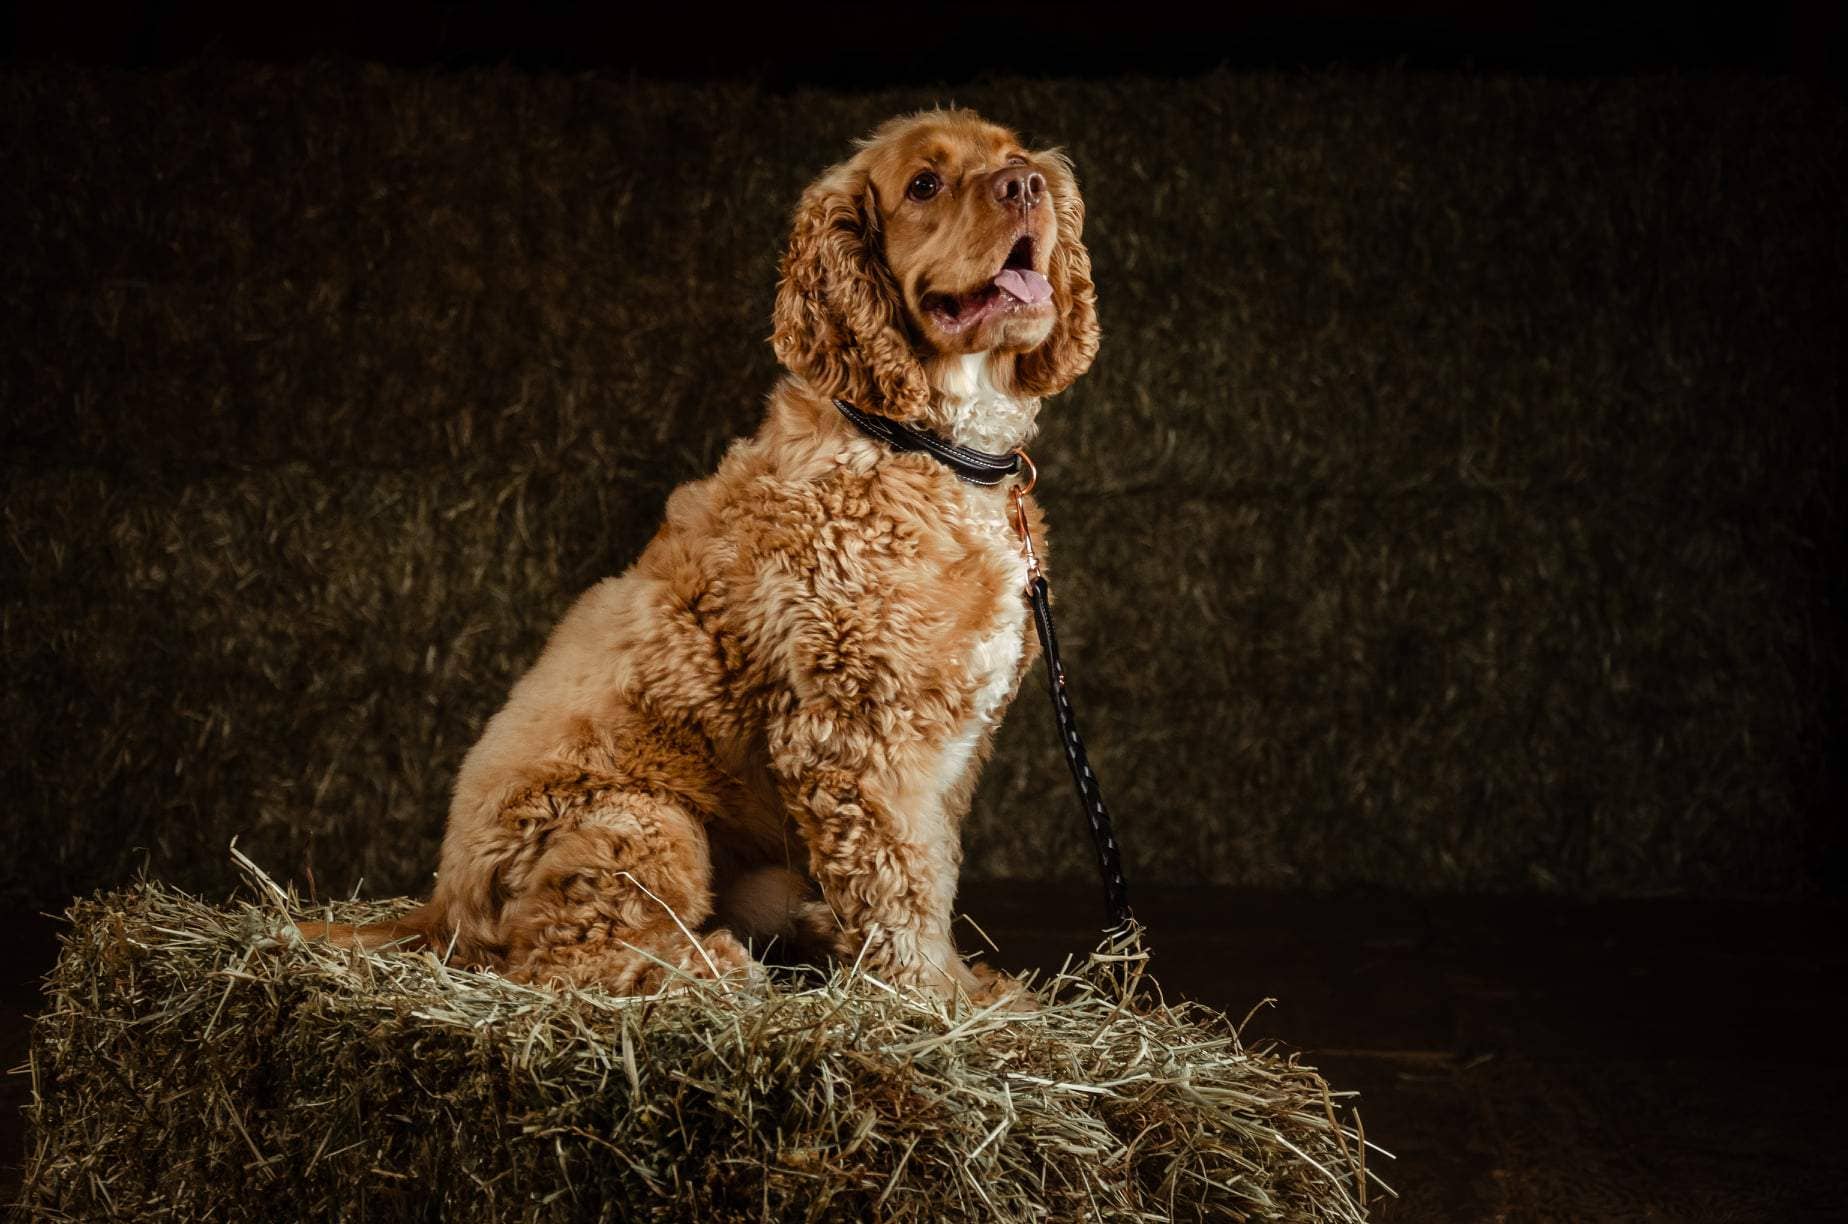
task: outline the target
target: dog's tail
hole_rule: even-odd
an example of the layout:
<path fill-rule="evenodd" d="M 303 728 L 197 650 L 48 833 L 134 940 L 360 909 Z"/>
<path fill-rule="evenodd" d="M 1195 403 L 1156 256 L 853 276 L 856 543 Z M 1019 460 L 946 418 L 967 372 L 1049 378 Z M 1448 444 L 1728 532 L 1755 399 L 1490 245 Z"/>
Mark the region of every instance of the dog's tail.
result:
<path fill-rule="evenodd" d="M 440 937 L 446 926 L 442 912 L 433 900 L 394 919 L 368 924 L 310 922 L 299 924 L 297 928 L 305 941 L 323 940 L 340 946 L 370 949 L 390 947 L 402 950 L 413 951 L 442 946 Z"/>

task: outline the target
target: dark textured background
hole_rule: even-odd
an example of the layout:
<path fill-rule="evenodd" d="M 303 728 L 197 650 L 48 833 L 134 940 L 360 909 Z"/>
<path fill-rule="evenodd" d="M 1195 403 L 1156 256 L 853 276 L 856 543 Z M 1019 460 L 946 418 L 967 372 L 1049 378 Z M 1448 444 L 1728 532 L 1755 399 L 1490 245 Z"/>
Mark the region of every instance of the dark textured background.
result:
<path fill-rule="evenodd" d="M 1106 342 L 1092 374 L 1048 407 L 1037 453 L 1053 536 L 1062 633 L 1085 726 L 1137 880 L 1291 888 L 1718 895 L 1839 890 L 1841 605 L 1844 107 L 1828 88 L 1765 78 L 1534 79 L 1379 72 L 1203 76 L 1189 81 L 987 79 L 953 96 L 1072 153 L 1086 191 Z M 0 78 L 0 422 L 4 429 L 0 890 L 11 903 L 54 907 L 139 865 L 191 888 L 226 887 L 230 838 L 277 875 L 379 893 L 424 887 L 459 757 L 574 594 L 639 551 L 672 485 L 708 471 L 730 438 L 753 427 L 776 372 L 766 340 L 775 261 L 798 189 L 879 119 L 944 96 L 924 89 L 855 95 L 543 74 L 208 62 L 156 72 L 20 67 Z M 968 832 L 970 875 L 1088 877 L 1079 821 L 1039 692 L 1029 689 L 1008 722 Z"/>

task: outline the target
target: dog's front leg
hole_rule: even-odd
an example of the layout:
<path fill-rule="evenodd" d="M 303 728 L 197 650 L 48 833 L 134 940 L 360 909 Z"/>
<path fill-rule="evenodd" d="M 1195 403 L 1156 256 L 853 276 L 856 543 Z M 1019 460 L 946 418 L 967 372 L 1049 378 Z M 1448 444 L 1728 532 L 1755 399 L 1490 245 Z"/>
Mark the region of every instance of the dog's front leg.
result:
<path fill-rule="evenodd" d="M 959 858 L 956 822 L 944 818 L 940 799 L 923 786 L 913 786 L 867 729 L 812 708 L 791 713 L 772 733 L 774 765 L 789 810 L 808 847 L 811 872 L 841 926 L 837 952 L 886 981 L 951 997 L 959 991 L 973 995 L 983 987 L 957 955 L 949 931 Z"/>

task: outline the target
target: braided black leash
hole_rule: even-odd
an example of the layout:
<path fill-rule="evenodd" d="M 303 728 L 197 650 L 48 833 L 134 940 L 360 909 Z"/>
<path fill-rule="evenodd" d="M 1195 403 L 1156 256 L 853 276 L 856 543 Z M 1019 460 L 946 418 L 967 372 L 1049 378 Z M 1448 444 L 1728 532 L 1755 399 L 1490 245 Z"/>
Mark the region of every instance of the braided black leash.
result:
<path fill-rule="evenodd" d="M 1068 690 L 1050 608 L 1050 587 L 1040 568 L 1024 508 L 1025 497 L 1036 482 L 1036 471 L 1023 450 L 1016 451 L 1028 471 L 1027 484 L 1009 490 L 1015 526 L 1021 539 L 1029 576 L 1027 593 L 1046 664 L 1048 688 L 1063 749 L 1095 848 L 1111 930 L 1126 930 L 1133 922 L 1120 852 L 1098 780 L 1090 766 Z"/>
<path fill-rule="evenodd" d="M 1034 578 L 1028 592 L 1038 634 L 1046 658 L 1048 683 L 1061 743 L 1089 828 L 1096 852 L 1111 928 L 1123 928 L 1132 921 L 1120 852 L 1097 778 L 1090 767 L 1066 685 L 1051 616 L 1048 582 L 1042 575 Z"/>
<path fill-rule="evenodd" d="M 1049 586 L 1040 569 L 1024 510 L 1024 499 L 1036 483 L 1036 472 L 1023 448 L 999 455 L 961 446 L 893 419 L 863 412 L 837 397 L 833 405 L 860 430 L 900 451 L 929 453 L 967 482 L 990 487 L 1026 468 L 1027 482 L 1010 490 L 1012 513 L 1028 568 L 1027 596 L 1047 666 L 1048 684 L 1061 743 L 1095 847 L 1112 931 L 1127 931 L 1133 924 L 1120 852 L 1096 776 L 1090 766 L 1067 689 L 1051 614 Z"/>

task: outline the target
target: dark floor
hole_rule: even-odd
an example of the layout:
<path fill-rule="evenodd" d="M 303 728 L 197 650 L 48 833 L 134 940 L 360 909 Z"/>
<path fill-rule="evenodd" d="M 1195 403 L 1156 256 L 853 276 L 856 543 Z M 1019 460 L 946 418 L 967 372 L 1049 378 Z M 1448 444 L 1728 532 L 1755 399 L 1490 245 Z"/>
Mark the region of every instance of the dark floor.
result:
<path fill-rule="evenodd" d="M 1843 907 L 1630 902 L 1577 905 L 1538 901 L 1308 900 L 1201 890 L 1147 890 L 1137 898 L 1156 956 L 1154 971 L 1170 997 L 1193 997 L 1240 1017 L 1263 997 L 1278 1000 L 1251 1020 L 1246 1041 L 1272 1037 L 1302 1051 L 1338 1088 L 1359 1090 L 1367 1136 L 1398 1157 L 1375 1165 L 1401 1197 L 1378 1206 L 1380 1221 L 1803 1221 L 1847 1219 L 1848 1059 L 1836 997 L 1848 962 Z M 964 901 L 1011 967 L 1052 966 L 1088 945 L 1099 902 L 1089 887 L 972 888 Z M 55 923 L 39 918 L 9 925 L 0 998 L 0 1054 L 12 1068 L 23 1062 L 37 979 L 55 954 Z M 0 1084 L 0 1202 L 12 1199 L 21 1144 L 19 1108 L 31 1091 L 23 1073 Z"/>

